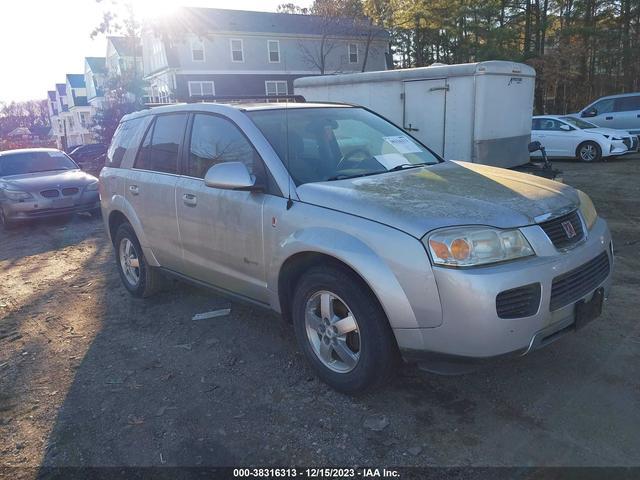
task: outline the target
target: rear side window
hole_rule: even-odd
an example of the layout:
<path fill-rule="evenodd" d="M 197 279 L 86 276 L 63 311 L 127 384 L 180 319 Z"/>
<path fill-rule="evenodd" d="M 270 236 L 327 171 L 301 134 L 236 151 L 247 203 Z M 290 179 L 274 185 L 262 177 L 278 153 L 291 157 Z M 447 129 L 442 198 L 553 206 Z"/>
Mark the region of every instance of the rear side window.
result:
<path fill-rule="evenodd" d="M 629 96 L 627 97 L 623 97 L 615 99 L 615 111 L 619 112 L 640 110 L 640 96 Z"/>
<path fill-rule="evenodd" d="M 137 147 L 135 140 L 137 136 L 138 129 L 143 123 L 144 117 L 131 120 L 120 123 L 114 135 L 107 153 L 107 157 L 105 165 L 108 167 L 119 168 L 127 152 Z"/>
<path fill-rule="evenodd" d="M 180 147 L 184 134 L 187 118 L 187 114 L 169 114 L 158 116 L 147 132 L 135 163 L 135 168 L 173 174 L 178 174 L 178 156 Z"/>

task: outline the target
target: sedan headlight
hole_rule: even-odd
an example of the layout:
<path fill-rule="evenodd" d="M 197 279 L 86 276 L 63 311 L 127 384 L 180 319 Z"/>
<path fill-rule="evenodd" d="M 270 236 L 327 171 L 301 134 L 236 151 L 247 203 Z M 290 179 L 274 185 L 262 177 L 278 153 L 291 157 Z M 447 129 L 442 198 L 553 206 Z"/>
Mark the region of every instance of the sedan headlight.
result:
<path fill-rule="evenodd" d="M 98 191 L 99 187 L 99 182 L 97 181 L 95 181 L 85 187 L 85 191 Z"/>
<path fill-rule="evenodd" d="M 30 193 L 22 191 L 16 190 L 6 190 L 5 188 L 4 192 L 5 196 L 10 199 L 13 200 L 19 201 L 20 200 L 25 200 L 33 198 L 33 197 Z"/>
<path fill-rule="evenodd" d="M 426 237 L 423 241 L 429 250 L 435 264 L 458 267 L 476 266 L 494 263 L 535 255 L 533 250 L 527 240 L 518 229 L 506 230 L 479 226 L 477 227 L 458 227 L 439 230 Z"/>
<path fill-rule="evenodd" d="M 591 230 L 596 221 L 598 216 L 596 210 L 592 201 L 588 195 L 582 191 L 578 190 L 578 194 L 580 202 L 579 210 L 588 230 Z"/>

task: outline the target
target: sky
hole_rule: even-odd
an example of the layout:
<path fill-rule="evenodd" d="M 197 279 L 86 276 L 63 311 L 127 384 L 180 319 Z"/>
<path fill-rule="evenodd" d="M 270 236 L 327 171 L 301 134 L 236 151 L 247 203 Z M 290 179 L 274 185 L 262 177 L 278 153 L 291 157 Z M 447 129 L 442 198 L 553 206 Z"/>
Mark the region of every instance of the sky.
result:
<path fill-rule="evenodd" d="M 84 73 L 84 56 L 104 56 L 106 52 L 106 41 L 103 35 L 90 39 L 90 33 L 100 22 L 104 6 L 94 0 L 4 0 L 0 17 L 0 58 L 2 69 L 0 76 L 0 102 L 45 99 L 48 90 L 54 89 L 55 83 L 64 83 L 66 73 Z M 279 4 L 292 1 L 288 0 L 131 0 L 141 16 L 166 9 L 165 5 L 181 5 L 263 11 L 275 11 Z M 303 6 L 310 5 L 311 0 L 301 0 L 293 3 Z"/>

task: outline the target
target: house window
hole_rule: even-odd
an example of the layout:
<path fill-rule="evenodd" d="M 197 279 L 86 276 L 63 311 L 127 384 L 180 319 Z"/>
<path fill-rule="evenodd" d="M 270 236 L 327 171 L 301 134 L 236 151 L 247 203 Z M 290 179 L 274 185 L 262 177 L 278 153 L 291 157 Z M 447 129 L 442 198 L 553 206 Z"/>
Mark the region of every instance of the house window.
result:
<path fill-rule="evenodd" d="M 277 95 L 288 95 L 288 85 L 286 81 L 266 81 L 265 83 L 266 93 L 268 96 Z"/>
<path fill-rule="evenodd" d="M 280 63 L 280 45 L 278 40 L 268 40 L 268 57 L 270 63 Z"/>
<path fill-rule="evenodd" d="M 215 89 L 213 81 L 188 81 L 189 94 L 191 97 L 196 96 L 211 96 L 215 95 Z"/>
<path fill-rule="evenodd" d="M 204 62 L 205 60 L 204 44 L 202 40 L 196 39 L 191 42 L 191 46 L 192 60 L 195 62 Z"/>
<path fill-rule="evenodd" d="M 351 42 L 348 46 L 349 59 L 349 63 L 358 63 L 358 45 Z"/>
<path fill-rule="evenodd" d="M 243 39 L 230 39 L 231 54 L 231 58 L 233 62 L 244 62 L 243 45 Z"/>

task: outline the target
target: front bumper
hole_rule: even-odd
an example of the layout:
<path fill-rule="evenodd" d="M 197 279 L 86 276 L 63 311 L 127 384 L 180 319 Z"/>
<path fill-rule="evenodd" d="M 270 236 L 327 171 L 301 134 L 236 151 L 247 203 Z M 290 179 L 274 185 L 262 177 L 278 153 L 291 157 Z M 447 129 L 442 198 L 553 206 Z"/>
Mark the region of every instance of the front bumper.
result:
<path fill-rule="evenodd" d="M 443 321 L 439 327 L 420 329 L 394 329 L 398 344 L 406 359 L 417 359 L 438 355 L 461 359 L 484 359 L 511 354 L 523 354 L 547 344 L 570 331 L 575 319 L 575 302 L 582 299 L 589 300 L 597 288 L 604 288 L 606 298 L 610 289 L 613 266 L 613 258 L 610 233 L 604 220 L 599 218 L 584 241 L 573 249 L 563 253 L 557 252 L 540 227 L 534 226 L 522 229 L 538 256 L 531 258 L 488 267 L 469 269 L 433 268 L 442 307 Z M 580 298 L 553 311 L 550 307 L 552 279 L 583 265 L 602 253 L 607 252 L 610 267 L 608 276 L 596 287 Z M 537 282 L 541 283 L 541 295 L 538 310 L 534 315 L 522 318 L 499 318 L 496 309 L 496 297 L 500 292 Z"/>
<path fill-rule="evenodd" d="M 49 199 L 39 196 L 29 200 L 21 201 L 15 201 L 6 199 L 2 201 L 2 208 L 8 221 L 20 221 L 38 218 L 52 217 L 72 214 L 95 210 L 100 208 L 99 192 L 95 191 L 82 191 L 74 196 L 53 199 Z M 64 200 L 63 202 L 55 200 Z"/>

